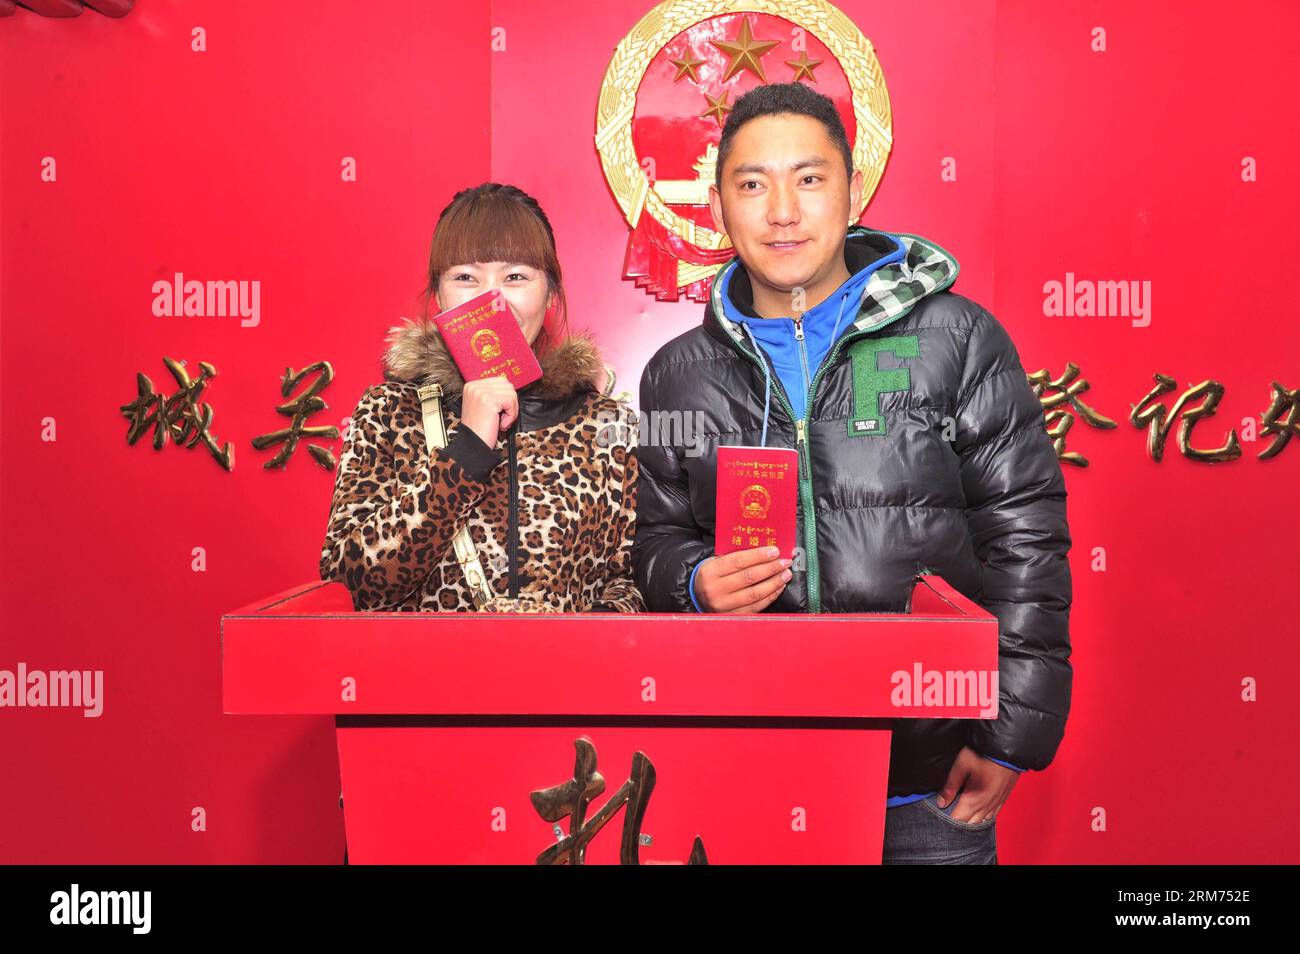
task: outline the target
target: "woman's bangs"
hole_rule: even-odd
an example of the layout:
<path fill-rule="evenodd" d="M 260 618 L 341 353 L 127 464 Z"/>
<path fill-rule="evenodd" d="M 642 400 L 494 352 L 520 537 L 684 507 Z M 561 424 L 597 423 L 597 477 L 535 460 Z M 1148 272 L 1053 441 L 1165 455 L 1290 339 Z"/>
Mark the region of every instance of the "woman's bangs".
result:
<path fill-rule="evenodd" d="M 536 217 L 515 202 L 478 203 L 478 207 L 465 207 L 441 223 L 434 238 L 430 273 L 439 275 L 454 266 L 482 262 L 505 262 L 530 266 L 545 273 L 548 269 L 548 239 Z"/>

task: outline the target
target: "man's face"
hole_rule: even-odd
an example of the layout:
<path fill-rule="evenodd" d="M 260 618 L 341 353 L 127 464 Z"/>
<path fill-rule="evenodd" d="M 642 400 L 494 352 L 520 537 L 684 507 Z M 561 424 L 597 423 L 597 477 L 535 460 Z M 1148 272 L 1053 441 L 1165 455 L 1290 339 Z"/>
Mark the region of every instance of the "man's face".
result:
<path fill-rule="evenodd" d="M 716 227 L 726 232 L 752 280 L 756 309 L 761 302 L 785 315 L 791 312 L 791 292 L 802 287 L 809 309 L 841 284 L 845 272 L 843 248 L 851 208 L 857 208 L 862 188 L 862 173 L 856 169 L 851 179 L 846 177 L 843 160 L 820 120 L 798 114 L 762 116 L 746 123 L 734 136 L 721 177 L 721 191 L 710 185 L 710 205 Z"/>

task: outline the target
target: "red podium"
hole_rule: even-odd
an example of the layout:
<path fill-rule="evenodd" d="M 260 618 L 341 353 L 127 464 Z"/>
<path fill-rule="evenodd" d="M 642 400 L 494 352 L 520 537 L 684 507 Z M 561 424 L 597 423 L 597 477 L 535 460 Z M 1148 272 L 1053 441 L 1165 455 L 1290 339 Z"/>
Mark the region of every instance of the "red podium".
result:
<path fill-rule="evenodd" d="M 222 616 L 224 713 L 333 715 L 335 720 L 350 863 L 699 863 L 880 863 L 892 719 L 898 718 L 996 718 L 997 619 L 935 576 L 918 577 L 909 613 L 860 615 L 588 614 L 543 615 L 356 613 L 342 584 L 313 582 Z M 993 684 L 991 709 L 978 691 L 980 681 Z"/>

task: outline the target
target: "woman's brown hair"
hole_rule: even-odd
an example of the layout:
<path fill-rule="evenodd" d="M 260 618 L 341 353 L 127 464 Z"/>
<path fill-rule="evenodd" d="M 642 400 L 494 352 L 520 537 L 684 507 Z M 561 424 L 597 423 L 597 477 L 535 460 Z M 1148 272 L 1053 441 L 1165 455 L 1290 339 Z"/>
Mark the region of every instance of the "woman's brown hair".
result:
<path fill-rule="evenodd" d="M 534 198 L 513 185 L 489 182 L 457 192 L 440 214 L 431 244 L 424 311 L 428 317 L 430 301 L 435 303 L 441 274 L 455 265 L 482 262 L 510 262 L 537 268 L 546 275 L 550 293 L 556 297 L 554 324 L 567 334 L 567 306 L 553 231 L 545 214 Z M 532 348 L 539 354 L 554 346 L 552 331 L 544 323 Z"/>

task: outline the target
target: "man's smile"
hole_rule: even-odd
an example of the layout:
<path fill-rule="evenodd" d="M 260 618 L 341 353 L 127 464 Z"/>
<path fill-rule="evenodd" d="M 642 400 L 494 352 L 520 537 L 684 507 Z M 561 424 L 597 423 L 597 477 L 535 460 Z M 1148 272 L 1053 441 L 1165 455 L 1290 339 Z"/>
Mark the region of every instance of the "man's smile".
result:
<path fill-rule="evenodd" d="M 801 249 L 807 244 L 808 240 L 774 242 L 763 243 L 769 248 L 775 251 L 782 252 L 787 252 Z"/>

